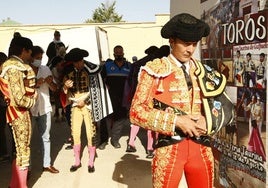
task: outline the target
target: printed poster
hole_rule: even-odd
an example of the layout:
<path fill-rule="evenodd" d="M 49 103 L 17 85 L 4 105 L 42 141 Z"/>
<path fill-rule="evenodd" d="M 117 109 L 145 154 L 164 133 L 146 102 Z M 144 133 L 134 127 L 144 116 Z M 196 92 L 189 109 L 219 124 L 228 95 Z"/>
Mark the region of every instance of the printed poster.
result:
<path fill-rule="evenodd" d="M 268 2 L 265 0 L 222 0 L 218 1 L 212 0 L 201 0 L 201 7 L 202 11 L 201 18 L 210 25 L 211 31 L 210 35 L 201 41 L 201 58 L 204 63 L 209 65 L 224 74 L 227 79 L 227 83 L 226 92 L 230 97 L 235 106 L 235 118 L 233 122 L 225 127 L 213 137 L 213 148 L 215 159 L 215 188 L 229 187 L 234 188 L 249 188 L 253 187 L 266 188 L 266 169 L 267 165 L 266 148 L 267 100 L 267 66 L 268 44 L 267 36 L 268 22 Z"/>

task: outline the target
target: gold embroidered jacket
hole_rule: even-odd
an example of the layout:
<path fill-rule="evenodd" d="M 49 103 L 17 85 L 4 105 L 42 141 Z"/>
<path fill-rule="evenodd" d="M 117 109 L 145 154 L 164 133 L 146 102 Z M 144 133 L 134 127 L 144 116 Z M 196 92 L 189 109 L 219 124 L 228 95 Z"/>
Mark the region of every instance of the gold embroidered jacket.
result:
<path fill-rule="evenodd" d="M 14 56 L 9 59 L 1 65 L 0 84 L 0 88 L 5 97 L 5 99 L 9 101 L 9 105 L 8 105 L 6 114 L 8 123 L 11 122 L 34 105 L 35 99 L 32 97 L 35 91 L 29 87 L 34 85 L 35 74 L 34 73 L 29 65 L 23 63 L 22 60 Z M 29 86 L 25 86 L 25 79 L 29 80 L 28 82 Z"/>

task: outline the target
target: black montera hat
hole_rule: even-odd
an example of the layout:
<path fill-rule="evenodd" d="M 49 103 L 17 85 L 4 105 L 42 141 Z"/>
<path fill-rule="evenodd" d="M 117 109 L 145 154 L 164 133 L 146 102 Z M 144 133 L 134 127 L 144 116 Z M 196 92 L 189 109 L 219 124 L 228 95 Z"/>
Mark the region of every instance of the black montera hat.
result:
<path fill-rule="evenodd" d="M 72 48 L 74 49 L 70 50 L 70 52 L 66 54 L 64 58 L 65 58 L 66 61 L 70 61 L 75 62 L 82 60 L 83 58 L 88 56 L 90 54 L 87 51 L 79 48 Z"/>
<path fill-rule="evenodd" d="M 199 41 L 202 37 L 205 37 L 209 35 L 210 29 L 208 24 L 199 19 L 198 19 L 191 15 L 187 13 L 183 13 L 177 15 L 172 18 L 165 24 L 161 30 L 161 36 L 168 39 L 173 37 L 178 38 L 186 42 L 195 42 Z"/>
<path fill-rule="evenodd" d="M 149 47 L 144 51 L 146 55 L 147 53 L 148 55 L 151 54 L 155 53 L 159 48 L 153 45 Z"/>

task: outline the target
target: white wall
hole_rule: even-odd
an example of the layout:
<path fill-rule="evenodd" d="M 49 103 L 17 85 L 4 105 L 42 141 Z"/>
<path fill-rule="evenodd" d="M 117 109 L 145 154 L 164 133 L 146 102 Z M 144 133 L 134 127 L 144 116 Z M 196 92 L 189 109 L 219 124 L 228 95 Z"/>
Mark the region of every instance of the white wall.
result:
<path fill-rule="evenodd" d="M 56 29 L 61 32 L 61 40 L 66 44 L 64 45 L 69 45 L 68 51 L 69 50 L 74 47 L 84 48 L 89 51 L 89 55 L 88 60 L 93 62 L 97 60 L 94 51 L 91 47 L 94 47 L 95 43 L 90 37 L 90 33 L 87 34 L 88 29 L 86 28 L 89 27 L 98 26 L 106 31 L 107 31 L 108 45 L 103 47 L 109 50 L 109 53 L 105 53 L 103 58 L 108 56 L 113 59 L 113 50 L 114 46 L 118 45 L 122 45 L 124 47 L 125 57 L 130 61 L 132 61 L 132 57 L 136 56 L 140 59 L 146 55 L 144 52 L 149 46 L 154 45 L 160 47 L 160 46 L 168 44 L 168 40 L 161 37 L 160 32 L 161 28 L 170 18 L 169 14 L 155 14 L 156 21 L 154 22 L 118 23 L 106 24 L 81 24 L 59 25 L 31 25 L 8 27 L 7 25 L 6 27 L 0 26 L 0 51 L 7 53 L 7 49 L 15 31 L 19 31 L 22 35 L 28 37 L 33 40 L 35 45 L 40 45 L 45 51 L 50 41 L 51 42 L 53 39 L 53 34 Z M 43 55 L 44 61 L 48 61 L 46 55 Z"/>
<path fill-rule="evenodd" d="M 64 25 L 66 26 L 60 25 L 56 26 L 44 25 L 40 25 L 38 26 L 24 26 L 4 27 L 0 27 L 0 51 L 4 52 L 4 53 L 8 54 L 8 50 L 11 39 L 12 40 L 14 31 L 19 32 L 22 36 L 30 38 L 32 40 L 33 44 L 42 47 L 45 52 L 50 42 L 53 40 L 54 32 L 55 30 L 59 30 L 61 34 L 61 39 L 63 43 L 64 43 L 66 47 L 68 46 L 67 52 L 74 48 L 81 48 L 86 50 L 89 52 L 89 56 L 84 59 L 92 62 L 96 64 L 100 64 L 99 44 L 97 41 L 97 36 L 98 36 L 96 31 L 97 27 L 93 26 L 81 25 Z M 42 64 L 46 64 L 48 59 L 45 53 L 44 53 L 43 57 Z M 107 59 L 109 55 L 109 52 L 103 52 L 104 59 Z M 107 44 L 103 50 L 107 50 L 108 40 Z"/>

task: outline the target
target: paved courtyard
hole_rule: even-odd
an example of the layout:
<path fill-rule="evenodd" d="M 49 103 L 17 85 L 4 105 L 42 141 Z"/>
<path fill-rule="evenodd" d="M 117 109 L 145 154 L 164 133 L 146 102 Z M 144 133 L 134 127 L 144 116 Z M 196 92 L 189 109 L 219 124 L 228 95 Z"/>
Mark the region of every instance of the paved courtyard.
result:
<path fill-rule="evenodd" d="M 136 141 L 137 153 L 125 153 L 129 131 L 129 127 L 125 127 L 123 136 L 120 141 L 122 147 L 119 149 L 114 149 L 109 142 L 105 150 L 101 150 L 97 149 L 97 157 L 95 160 L 95 173 L 88 173 L 87 169 L 88 155 L 85 134 L 82 134 L 82 160 L 81 158 L 82 167 L 75 172 L 72 173 L 68 170 L 74 161 L 73 152 L 72 150 L 65 150 L 66 144 L 64 144 L 65 139 L 67 138 L 70 131 L 68 127 L 64 121 L 56 122 L 54 118 L 51 133 L 51 139 L 52 161 L 54 161 L 54 166 L 61 171 L 59 174 L 51 174 L 47 172 L 42 172 L 42 160 L 40 147 L 40 143 L 37 136 L 37 131 L 33 131 L 31 171 L 31 175 L 28 184 L 29 187 L 38 188 L 82 188 L 86 187 L 97 188 L 135 188 L 139 187 L 144 188 L 148 188 L 152 187 L 151 182 L 151 160 L 146 158 L 145 148 L 146 142 L 146 133 L 143 129 L 139 133 L 139 137 Z M 11 166 L 10 162 L 2 162 L 0 165 L 0 187 L 3 188 L 8 187 L 11 174 Z"/>

